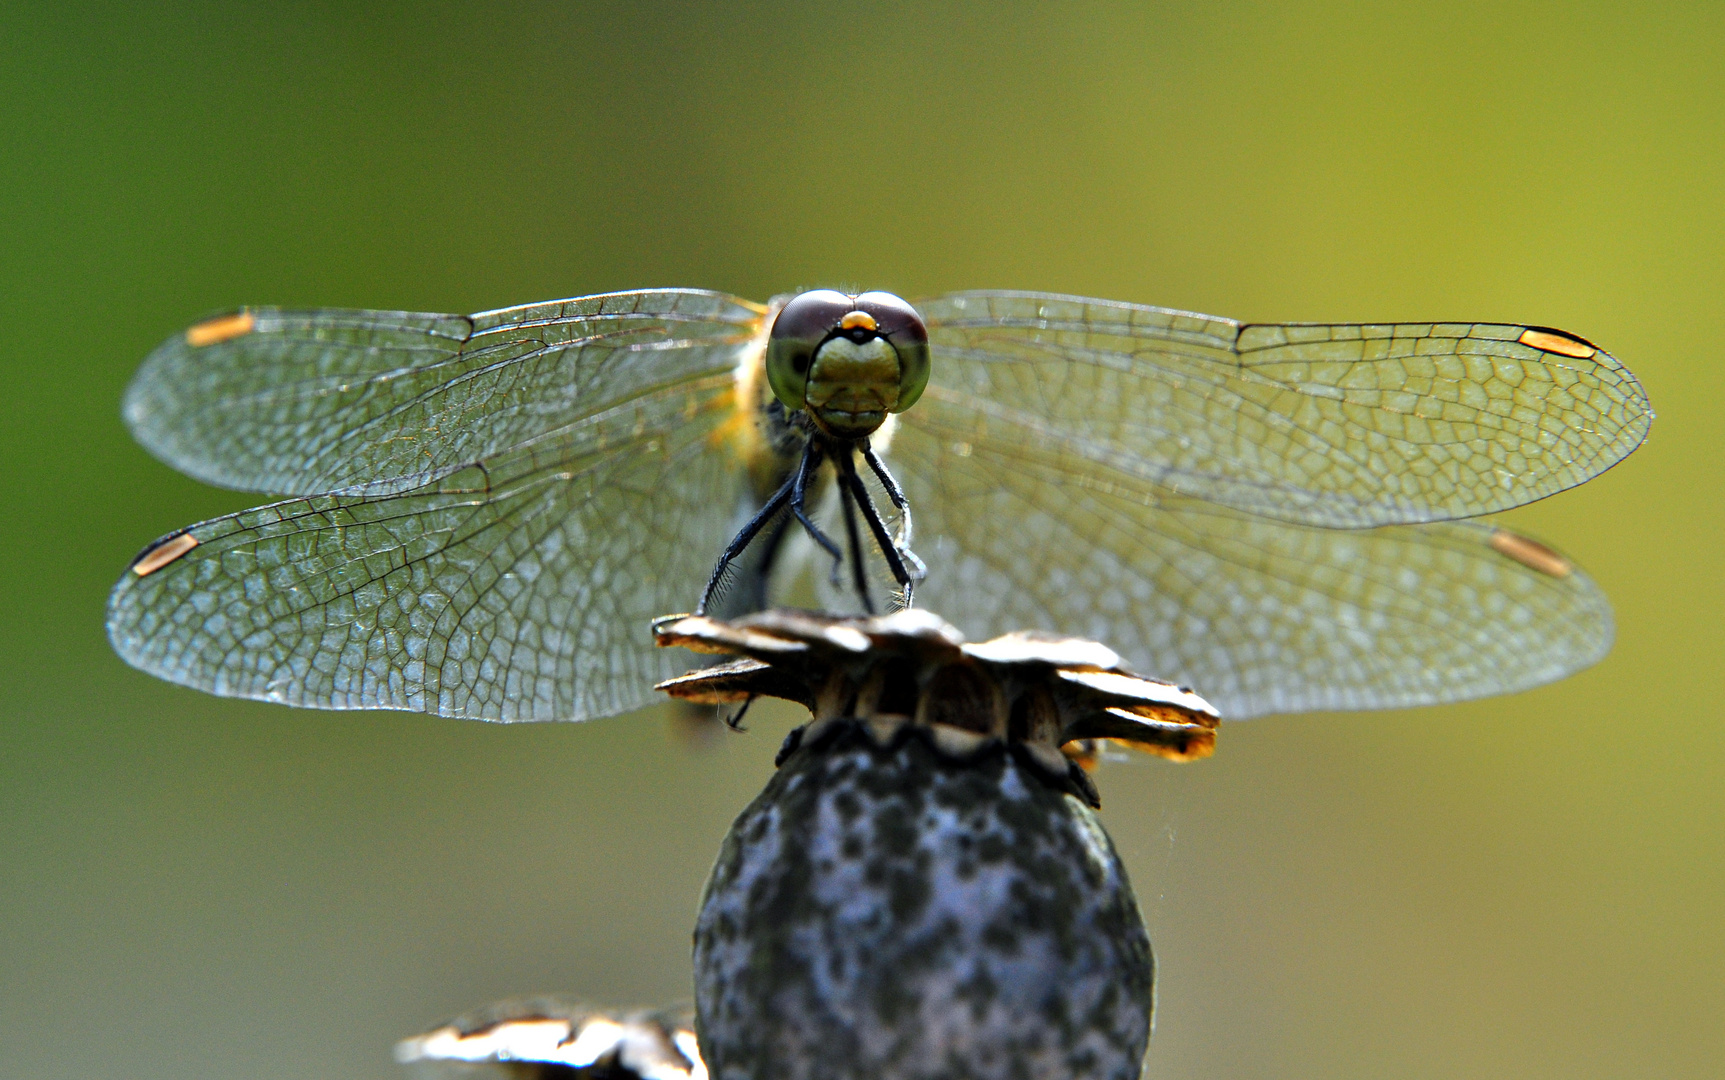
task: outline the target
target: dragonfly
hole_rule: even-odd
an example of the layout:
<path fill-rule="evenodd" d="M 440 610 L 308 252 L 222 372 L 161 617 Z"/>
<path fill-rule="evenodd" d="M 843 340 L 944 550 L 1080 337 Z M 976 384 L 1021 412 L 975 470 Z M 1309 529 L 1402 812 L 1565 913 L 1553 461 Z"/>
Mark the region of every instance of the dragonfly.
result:
<path fill-rule="evenodd" d="M 871 575 L 979 637 L 1032 628 L 1109 642 L 1133 668 L 1195 687 L 1228 716 L 1429 705 L 1527 689 L 1596 663 L 1612 644 L 1612 612 L 1600 588 L 1557 550 L 1478 518 L 1562 492 L 1610 468 L 1643 442 L 1654 415 L 1636 377 L 1591 341 L 1550 327 L 1497 323 L 1251 323 L 1140 304 L 1017 291 L 963 291 L 908 303 L 886 293 L 799 293 L 761 304 L 711 290 L 631 290 L 463 315 L 256 306 L 214 316 L 169 339 L 146 359 L 124 397 L 123 414 L 135 437 L 158 458 L 200 480 L 278 500 L 180 529 L 143 549 L 110 594 L 107 627 L 119 656 L 147 673 L 216 694 L 320 708 L 389 708 L 495 721 L 582 720 L 632 711 L 687 662 L 651 643 L 650 620 L 698 601 L 718 613 L 762 607 L 798 573 L 797 545 L 838 558 L 832 502 L 848 527 L 850 582 L 814 574 L 828 602 L 865 602 Z M 808 374 L 831 359 L 838 390 Z"/>

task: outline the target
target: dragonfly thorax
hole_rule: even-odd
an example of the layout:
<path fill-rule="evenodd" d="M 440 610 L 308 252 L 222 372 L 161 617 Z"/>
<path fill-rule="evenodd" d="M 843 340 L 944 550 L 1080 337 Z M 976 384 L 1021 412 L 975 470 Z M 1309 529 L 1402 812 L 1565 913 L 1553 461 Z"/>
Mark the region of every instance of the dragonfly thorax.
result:
<path fill-rule="evenodd" d="M 890 414 L 908 409 L 926 388 L 929 372 L 927 333 L 920 315 L 903 299 L 881 291 L 852 295 L 831 290 L 817 290 L 796 295 L 780 310 L 769 335 L 766 360 L 768 379 L 775 396 L 790 410 L 805 410 L 824 435 L 843 440 L 861 440 L 879 428 Z"/>

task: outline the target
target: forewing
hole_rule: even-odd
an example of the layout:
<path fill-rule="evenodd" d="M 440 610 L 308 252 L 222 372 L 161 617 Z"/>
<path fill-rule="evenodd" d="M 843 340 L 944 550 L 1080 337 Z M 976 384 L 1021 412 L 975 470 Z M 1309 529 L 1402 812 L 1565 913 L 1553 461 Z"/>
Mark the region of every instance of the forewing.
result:
<path fill-rule="evenodd" d="M 1473 522 L 1338 530 L 1291 524 L 1223 507 L 1070 455 L 1032 430 L 1001 428 L 950 402 L 925 399 L 895 433 L 890 456 L 916 513 L 916 549 L 931 568 L 917 601 L 951 620 L 973 639 L 1027 626 L 1094 638 L 1114 647 L 1138 671 L 1190 685 L 1232 718 L 1320 709 L 1363 709 L 1440 703 L 1523 689 L 1562 677 L 1603 657 L 1613 636 L 1609 605 L 1591 581 L 1556 556 Z"/>
<path fill-rule="evenodd" d="M 644 290 L 537 304 L 468 316 L 362 311 L 255 308 L 205 321 L 164 343 L 147 358 L 126 393 L 123 412 L 134 434 L 154 455 L 201 480 L 232 488 L 288 494 L 310 494 L 364 485 L 374 493 L 411 490 L 462 466 L 675 384 L 729 366 L 759 325 L 762 308 L 732 297 L 698 290 Z"/>
<path fill-rule="evenodd" d="M 1261 515 L 1309 525 L 1350 527 L 1446 520 L 1500 511 L 1569 488 L 1605 470 L 1641 444 L 1653 415 L 1637 380 L 1608 353 L 1562 332 L 1509 324 L 1243 325 L 1231 320 L 1139 305 L 1028 293 L 979 292 L 950 295 L 918 303 L 929 327 L 934 372 L 926 398 L 971 404 L 977 425 L 1033 431 L 1053 452 L 1105 468 L 1128 482 L 1151 483 Z"/>
<path fill-rule="evenodd" d="M 580 720 L 622 712 L 648 702 L 653 682 L 688 666 L 688 658 L 652 646 L 649 619 L 690 607 L 727 532 L 741 489 L 740 470 L 718 439 L 735 403 L 728 371 L 646 395 L 413 490 L 384 495 L 345 493 L 291 500 L 202 523 L 184 532 L 198 543 L 171 538 L 145 552 L 112 591 L 108 624 L 113 645 L 128 662 L 163 678 L 223 695 L 326 708 L 396 708 L 491 720 Z"/>

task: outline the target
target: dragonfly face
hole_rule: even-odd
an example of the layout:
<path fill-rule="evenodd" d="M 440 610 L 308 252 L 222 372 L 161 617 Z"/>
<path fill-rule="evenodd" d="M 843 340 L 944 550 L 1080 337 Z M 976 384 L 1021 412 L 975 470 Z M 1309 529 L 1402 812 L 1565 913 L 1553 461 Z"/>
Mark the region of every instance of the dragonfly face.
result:
<path fill-rule="evenodd" d="M 928 336 L 923 319 L 909 303 L 894 295 L 876 291 L 854 296 L 830 290 L 815 290 L 794 296 L 779 312 L 770 331 L 766 355 L 768 378 L 776 398 L 789 410 L 805 410 L 824 434 L 844 441 L 865 438 L 883 425 L 888 415 L 909 409 L 921 395 L 929 379 Z"/>
<path fill-rule="evenodd" d="M 1611 643 L 1610 607 L 1594 584 L 1555 551 L 1473 519 L 1553 494 L 1603 472 L 1642 442 L 1653 415 L 1635 377 L 1594 344 L 1550 328 L 1502 323 L 1254 324 L 1136 304 L 1006 291 L 955 293 L 908 304 L 883 294 L 807 293 L 773 309 L 716 292 L 669 288 L 598 295 L 463 316 L 257 307 L 207 320 L 156 349 L 128 390 L 123 412 L 136 437 L 166 462 L 216 485 L 275 494 L 280 501 L 178 530 L 137 557 L 111 595 L 107 627 L 118 653 L 143 670 L 216 693 L 329 708 L 401 708 L 492 720 L 584 719 L 633 709 L 685 662 L 652 646 L 651 619 L 685 607 L 718 553 L 816 450 L 858 507 L 883 490 L 901 513 L 847 545 L 865 580 L 908 561 L 908 506 L 930 571 L 916 598 L 975 637 L 1031 628 L 1108 642 L 1133 669 L 1191 685 L 1228 715 L 1436 703 L 1530 687 L 1594 663 Z M 884 468 L 856 469 L 872 435 L 903 484 L 899 509 Z M 766 382 L 790 415 L 762 410 Z"/>

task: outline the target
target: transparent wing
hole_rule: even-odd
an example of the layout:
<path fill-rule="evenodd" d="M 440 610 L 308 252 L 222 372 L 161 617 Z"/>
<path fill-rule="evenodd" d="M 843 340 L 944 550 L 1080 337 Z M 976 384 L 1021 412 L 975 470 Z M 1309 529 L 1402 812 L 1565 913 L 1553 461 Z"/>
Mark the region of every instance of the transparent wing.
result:
<path fill-rule="evenodd" d="M 125 660 L 160 677 L 219 694 L 326 708 L 397 708 L 492 720 L 578 720 L 619 713 L 647 702 L 654 682 L 688 666 L 687 659 L 653 647 L 649 619 L 689 607 L 724 541 L 741 492 L 741 469 L 720 441 L 734 408 L 733 376 L 727 370 L 656 390 L 418 488 L 386 495 L 349 492 L 292 500 L 205 522 L 159 543 L 141 555 L 111 594 L 109 636 Z"/>
<path fill-rule="evenodd" d="M 1581 483 L 1619 461 L 1643 441 L 1653 415 L 1638 382 L 1612 356 L 1573 336 L 1540 328 L 1504 324 L 1258 325 L 1140 305 L 1029 293 L 973 292 L 919 302 L 929 326 L 934 368 L 927 399 L 972 402 L 975 425 L 1034 431 L 1055 453 L 1101 466 L 1125 482 L 1150 483 L 1258 514 L 1309 525 L 1349 527 L 1455 519 L 1508 509 Z"/>
<path fill-rule="evenodd" d="M 1292 524 L 1234 510 L 1067 453 L 1036 430 L 1001 427 L 989 415 L 942 398 L 926 399 L 902 418 L 889 453 L 916 515 L 915 547 L 931 569 L 916 599 L 976 638 L 1026 626 L 1091 637 L 1117 649 L 1136 670 L 1190 685 L 1232 718 L 1318 709 L 1364 709 L 1448 702 L 1536 686 L 1596 662 L 1607 651 L 1613 633 L 1609 605 L 1593 583 L 1554 554 L 1474 522 L 1337 530 Z"/>
<path fill-rule="evenodd" d="M 206 482 L 246 490 L 305 495 L 368 484 L 373 492 L 409 490 L 447 472 L 674 383 L 728 365 L 759 325 L 763 308 L 732 297 L 699 290 L 641 290 L 529 305 L 469 316 L 364 311 L 255 308 L 207 320 L 162 344 L 147 358 L 127 392 L 122 410 L 136 438 L 163 461 Z"/>

